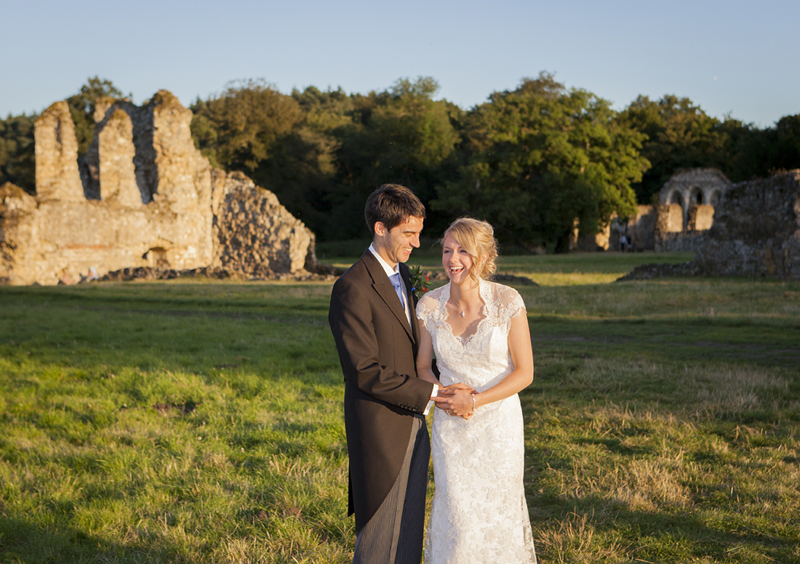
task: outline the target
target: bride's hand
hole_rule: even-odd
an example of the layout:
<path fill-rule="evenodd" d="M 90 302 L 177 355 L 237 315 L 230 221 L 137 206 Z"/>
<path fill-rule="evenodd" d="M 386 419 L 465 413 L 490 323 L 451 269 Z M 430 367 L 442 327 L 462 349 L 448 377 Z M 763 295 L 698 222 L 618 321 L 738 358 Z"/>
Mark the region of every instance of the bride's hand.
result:
<path fill-rule="evenodd" d="M 450 415 L 457 416 L 463 416 L 472 412 L 474 404 L 472 396 L 472 388 L 468 386 L 464 386 L 458 389 L 449 390 L 446 394 L 439 393 L 433 400 L 437 406 L 445 411 Z"/>
<path fill-rule="evenodd" d="M 440 388 L 439 393 L 447 396 L 451 396 L 458 390 L 466 390 L 471 393 L 475 393 L 475 389 L 463 383 L 459 382 L 448 386 L 444 386 Z"/>

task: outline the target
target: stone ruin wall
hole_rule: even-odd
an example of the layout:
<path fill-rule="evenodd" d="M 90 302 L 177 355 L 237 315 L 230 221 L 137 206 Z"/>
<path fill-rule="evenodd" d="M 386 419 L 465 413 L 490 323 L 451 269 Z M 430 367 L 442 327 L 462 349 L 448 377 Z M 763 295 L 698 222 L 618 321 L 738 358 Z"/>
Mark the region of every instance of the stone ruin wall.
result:
<path fill-rule="evenodd" d="M 702 243 L 704 234 L 711 228 L 714 222 L 715 205 L 731 184 L 724 174 L 714 168 L 697 168 L 676 172 L 660 191 L 658 205 L 639 205 L 636 214 L 626 219 L 613 218 L 603 231 L 595 235 L 575 235 L 575 249 L 584 251 L 619 250 L 621 237 L 625 235 L 629 244 L 627 250 L 638 251 L 654 250 L 660 252 L 696 251 Z"/>
<path fill-rule="evenodd" d="M 697 252 L 693 262 L 702 274 L 722 276 L 762 276 L 800 279 L 800 170 L 795 170 L 763 180 L 739 183 L 732 186 L 723 194 L 718 204 L 714 224 L 707 234 Z"/>
<path fill-rule="evenodd" d="M 730 188 L 731 183 L 721 171 L 711 168 L 696 168 L 677 172 L 664 186 L 659 193 L 659 204 L 656 211 L 657 217 L 654 236 L 654 250 L 661 252 L 696 251 L 702 244 L 704 235 L 713 225 L 716 206 L 724 193 Z"/>
<path fill-rule="evenodd" d="M 722 194 L 715 208 L 714 225 L 701 237 L 693 261 L 681 264 L 647 264 L 639 266 L 619 280 L 647 279 L 662 276 L 727 276 L 770 277 L 786 279 L 800 279 L 800 170 L 794 170 L 767 179 L 733 184 Z"/>
<path fill-rule="evenodd" d="M 66 101 L 53 104 L 36 120 L 36 197 L 31 196 L 10 183 L 0 188 L 0 283 L 15 284 L 74 282 L 89 276 L 91 268 L 99 277 L 110 271 L 143 266 L 187 270 L 207 267 L 220 268 L 237 277 L 268 277 L 305 274 L 316 267 L 313 233 L 281 206 L 274 194 L 256 185 L 242 173 L 227 173 L 213 168 L 195 147 L 190 133 L 191 113 L 171 93 L 161 90 L 141 108 L 127 101 L 100 100 L 95 113 L 95 136 L 89 151 L 79 162 L 74 127 Z"/>

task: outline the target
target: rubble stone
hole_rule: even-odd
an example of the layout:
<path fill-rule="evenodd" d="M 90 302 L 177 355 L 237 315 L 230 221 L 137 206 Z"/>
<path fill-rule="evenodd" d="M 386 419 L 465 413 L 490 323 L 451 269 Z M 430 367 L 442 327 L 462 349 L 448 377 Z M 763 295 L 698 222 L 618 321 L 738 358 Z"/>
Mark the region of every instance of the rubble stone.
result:
<path fill-rule="evenodd" d="M 659 276 L 680 275 L 771 277 L 789 279 L 800 279 L 800 170 L 794 170 L 762 180 L 734 184 L 722 193 L 715 207 L 713 226 L 707 231 L 697 233 L 697 248 L 694 260 L 680 265 L 649 264 L 638 267 L 620 280 L 643 279 Z"/>
<path fill-rule="evenodd" d="M 310 269 L 320 268 L 314 255 L 314 235 L 279 203 L 276 196 L 241 174 L 214 170 L 195 147 L 190 132 L 192 113 L 164 89 L 140 107 L 127 100 L 102 99 L 96 104 L 94 139 L 87 154 L 78 159 L 74 126 L 66 102 L 56 102 L 41 115 L 35 124 L 37 196 L 31 197 L 12 185 L 0 187 L 0 284 L 43 284 L 70 283 L 112 272 L 141 269 L 182 272 L 210 269 L 241 278 L 307 277 Z"/>

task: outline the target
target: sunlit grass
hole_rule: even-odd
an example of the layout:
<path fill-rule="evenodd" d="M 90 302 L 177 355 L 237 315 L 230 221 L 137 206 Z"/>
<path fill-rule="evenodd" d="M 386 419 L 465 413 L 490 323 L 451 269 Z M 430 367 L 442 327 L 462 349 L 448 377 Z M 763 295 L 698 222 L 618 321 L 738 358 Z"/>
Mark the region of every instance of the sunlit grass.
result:
<path fill-rule="evenodd" d="M 91 562 L 326 563 L 351 561 L 354 537 L 352 518 L 346 518 L 347 459 L 342 417 L 343 381 L 326 319 L 331 283 L 240 283 L 185 281 L 0 289 L 0 563 Z M 617 283 L 603 282 L 640 262 L 689 260 L 683 255 L 599 254 L 506 258 L 501 271 L 529 276 L 542 286 L 517 286 L 527 305 L 536 365 L 535 382 L 521 393 L 526 427 L 526 491 L 538 551 L 542 562 L 796 562 L 800 560 L 800 344 L 800 282 L 738 279 L 670 279 Z"/>
<path fill-rule="evenodd" d="M 694 253 L 633 253 L 607 252 L 605 253 L 572 253 L 564 255 L 536 255 L 501 257 L 498 261 L 498 273 L 528 277 L 541 286 L 558 286 L 604 284 L 612 282 L 633 270 L 638 265 L 648 263 L 679 263 L 691 261 Z M 407 264 L 420 264 L 427 270 L 437 272 L 442 270 L 440 257 L 435 246 L 420 252 L 415 250 Z M 324 261 L 346 269 L 359 257 L 355 256 L 347 257 L 332 257 Z"/>

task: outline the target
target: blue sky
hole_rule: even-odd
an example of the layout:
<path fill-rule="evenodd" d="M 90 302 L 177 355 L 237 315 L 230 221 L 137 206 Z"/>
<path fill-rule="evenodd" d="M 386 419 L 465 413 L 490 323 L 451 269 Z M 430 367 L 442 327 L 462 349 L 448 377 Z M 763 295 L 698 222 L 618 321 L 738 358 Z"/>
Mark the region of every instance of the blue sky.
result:
<path fill-rule="evenodd" d="M 341 86 L 348 93 L 387 89 L 401 77 L 432 76 L 440 85 L 439 95 L 467 109 L 486 100 L 490 92 L 515 88 L 522 78 L 549 71 L 569 87 L 584 88 L 622 108 L 641 94 L 656 100 L 667 93 L 688 97 L 712 116 L 730 116 L 761 127 L 771 125 L 781 117 L 800 113 L 800 43 L 797 28 L 800 17 L 800 1 L 675 0 L 573 1 L 369 1 L 176 1 L 0 0 L 0 20 L 3 24 L 3 55 L 0 59 L 0 116 L 37 111 L 76 92 L 89 76 L 107 78 L 139 104 L 161 88 L 172 91 L 184 104 L 221 92 L 229 80 L 263 78 L 285 93 L 311 85 L 324 89 Z"/>

